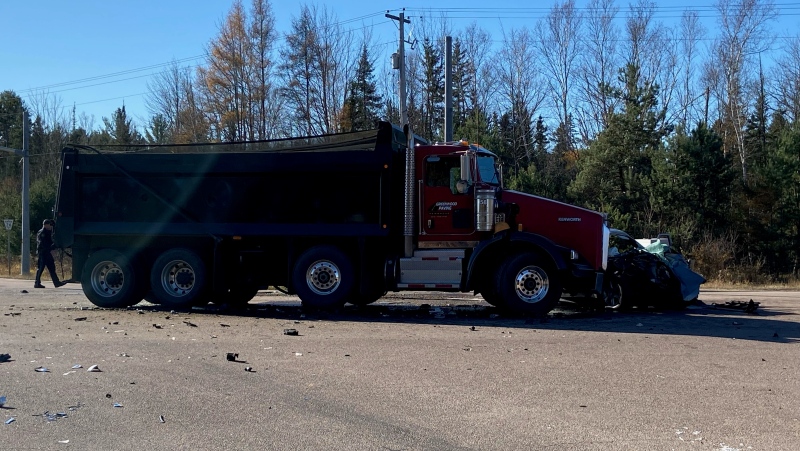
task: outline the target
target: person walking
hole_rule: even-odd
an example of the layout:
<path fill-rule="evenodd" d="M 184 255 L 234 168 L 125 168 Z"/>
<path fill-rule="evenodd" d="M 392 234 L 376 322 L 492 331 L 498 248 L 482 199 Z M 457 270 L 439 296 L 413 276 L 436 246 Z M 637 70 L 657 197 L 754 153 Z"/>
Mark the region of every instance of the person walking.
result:
<path fill-rule="evenodd" d="M 41 275 L 46 267 L 55 287 L 60 287 L 67 283 L 59 280 L 56 270 L 54 260 L 51 252 L 53 248 L 52 233 L 53 227 L 55 223 L 53 219 L 44 219 L 42 228 L 37 232 L 37 257 L 38 255 L 37 269 L 34 288 L 47 288 L 41 282 Z"/>

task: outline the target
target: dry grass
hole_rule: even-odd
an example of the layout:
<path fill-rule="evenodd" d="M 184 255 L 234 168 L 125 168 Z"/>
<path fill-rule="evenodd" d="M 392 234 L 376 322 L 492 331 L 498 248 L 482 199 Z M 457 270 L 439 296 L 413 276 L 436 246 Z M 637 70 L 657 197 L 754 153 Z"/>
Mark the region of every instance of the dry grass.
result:
<path fill-rule="evenodd" d="M 37 258 L 34 254 L 30 260 L 30 273 L 27 275 L 21 275 L 21 260 L 19 256 L 12 256 L 10 264 L 6 256 L 0 257 L 0 277 L 5 278 L 28 280 L 34 280 L 37 269 Z M 71 272 L 72 266 L 71 258 L 65 256 L 62 262 L 58 256 L 57 251 L 54 256 L 56 269 L 58 276 L 61 280 L 69 280 L 72 276 Z M 45 270 L 42 276 L 42 281 L 50 280 L 49 272 Z"/>

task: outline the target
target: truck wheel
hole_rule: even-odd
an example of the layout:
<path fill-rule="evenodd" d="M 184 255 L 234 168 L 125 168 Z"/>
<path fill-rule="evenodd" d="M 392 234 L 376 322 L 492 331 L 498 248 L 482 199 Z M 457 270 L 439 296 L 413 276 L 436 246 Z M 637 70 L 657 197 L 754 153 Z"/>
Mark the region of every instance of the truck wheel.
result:
<path fill-rule="evenodd" d="M 561 296 L 561 283 L 554 270 L 541 256 L 531 253 L 523 253 L 515 256 L 506 261 L 498 271 L 496 281 L 497 293 L 507 309 L 517 312 L 542 316 L 546 314 L 556 306 Z"/>
<path fill-rule="evenodd" d="M 328 309 L 342 306 L 350 296 L 354 285 L 354 270 L 349 258 L 340 250 L 332 246 L 317 246 L 303 253 L 298 260 L 293 273 L 293 282 L 295 290 L 305 306 L 315 308 Z"/>
<path fill-rule="evenodd" d="M 206 274 L 205 265 L 200 257 L 194 252 L 187 249 L 177 248 L 166 251 L 157 258 L 153 265 L 150 276 L 150 282 L 153 296 L 165 307 L 176 308 L 186 308 L 191 306 L 202 298 L 206 282 Z"/>
<path fill-rule="evenodd" d="M 83 267 L 81 281 L 82 288 L 87 298 L 95 305 L 106 308 L 124 308 L 138 303 L 142 299 L 138 295 L 142 292 L 135 287 L 137 282 L 134 267 L 126 256 L 114 250 L 106 249 L 91 254 Z"/>

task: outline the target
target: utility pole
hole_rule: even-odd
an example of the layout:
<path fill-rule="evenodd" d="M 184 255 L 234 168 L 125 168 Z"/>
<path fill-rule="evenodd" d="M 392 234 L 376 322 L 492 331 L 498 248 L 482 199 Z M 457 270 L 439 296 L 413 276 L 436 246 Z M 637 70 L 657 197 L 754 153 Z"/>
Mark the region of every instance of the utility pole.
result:
<path fill-rule="evenodd" d="M 390 15 L 387 10 L 385 17 L 399 21 L 399 47 L 397 55 L 393 55 L 393 68 L 399 70 L 399 97 L 401 120 L 407 138 L 405 191 L 404 202 L 405 206 L 404 223 L 404 251 L 405 257 L 412 257 L 414 248 L 413 240 L 414 236 L 414 214 L 415 194 L 414 143 L 413 132 L 408 119 L 408 113 L 406 105 L 405 55 L 405 47 L 404 24 L 411 22 L 404 17 L 404 12 L 400 12 L 398 16 Z"/>
<path fill-rule="evenodd" d="M 21 236 L 22 240 L 21 245 L 21 275 L 29 275 L 30 271 L 30 242 L 29 209 L 29 145 L 29 120 L 27 111 L 23 111 L 23 150 L 0 146 L 0 150 L 10 152 L 22 156 L 23 167 L 22 182 L 22 207 Z"/>
<path fill-rule="evenodd" d="M 21 225 L 22 229 L 21 258 L 21 274 L 26 276 L 30 274 L 30 205 L 29 197 L 30 175 L 29 144 L 29 137 L 30 133 L 29 124 L 29 119 L 27 111 L 23 111 L 23 140 L 22 159 L 23 163 L 22 188 L 22 216 Z"/>
<path fill-rule="evenodd" d="M 453 111 L 452 70 L 452 36 L 446 36 L 445 43 L 445 106 L 444 129 L 444 141 L 449 142 L 453 141 Z"/>

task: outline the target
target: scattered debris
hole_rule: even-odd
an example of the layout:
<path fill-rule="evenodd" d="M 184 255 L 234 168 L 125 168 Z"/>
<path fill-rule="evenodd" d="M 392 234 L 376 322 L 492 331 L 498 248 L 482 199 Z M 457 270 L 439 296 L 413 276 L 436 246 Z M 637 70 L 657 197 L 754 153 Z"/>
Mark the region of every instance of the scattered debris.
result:
<path fill-rule="evenodd" d="M 123 408 L 123 405 L 120 404 L 115 402 L 113 405 L 114 408 Z"/>
<path fill-rule="evenodd" d="M 188 321 L 185 321 L 184 319 L 183 323 L 191 327 L 198 327 L 197 325 Z"/>
<path fill-rule="evenodd" d="M 5 421 L 6 426 L 7 425 L 13 423 L 15 421 L 15 417 L 10 417 L 9 419 Z"/>
<path fill-rule="evenodd" d="M 78 369 L 82 368 L 82 365 L 80 364 L 76 364 L 72 366 L 72 369 Z"/>
<path fill-rule="evenodd" d="M 99 369 L 98 365 L 91 365 L 87 370 L 87 372 L 103 372 Z"/>
<path fill-rule="evenodd" d="M 303 355 L 303 354 L 299 352 L 295 352 L 295 356 L 296 356 L 298 357 Z"/>
<path fill-rule="evenodd" d="M 48 369 L 44 367 L 38 367 L 34 369 L 36 370 L 34 371 L 39 372 L 49 372 L 49 369 Z"/>
<path fill-rule="evenodd" d="M 297 336 L 299 335 L 298 331 L 295 329 L 284 329 L 283 333 L 284 335 Z"/>
<path fill-rule="evenodd" d="M 230 327 L 230 325 L 222 323 L 220 323 L 220 326 L 223 327 Z"/>
<path fill-rule="evenodd" d="M 64 444 L 68 444 L 69 442 L 69 440 L 60 440 L 62 441 L 58 441 L 58 443 Z"/>
<path fill-rule="evenodd" d="M 110 393 L 108 393 L 105 395 L 107 399 L 108 397 L 109 399 L 113 397 L 112 396 Z"/>
<path fill-rule="evenodd" d="M 24 289 L 20 291 L 20 293 L 27 294 L 28 292 L 28 291 Z"/>
<path fill-rule="evenodd" d="M 87 319 L 87 317 L 78 317 L 73 320 L 75 321 L 86 321 Z"/>
<path fill-rule="evenodd" d="M 754 302 L 752 299 L 748 302 L 742 301 L 728 301 L 723 304 L 712 303 L 711 306 L 714 308 L 720 308 L 742 310 L 748 313 L 755 313 L 759 306 L 760 306 L 760 302 Z"/>
<path fill-rule="evenodd" d="M 3 408 L 7 400 L 6 396 L 0 396 L 0 408 Z"/>
<path fill-rule="evenodd" d="M 245 366 L 245 371 L 248 372 L 254 372 L 253 368 L 249 366 L 247 366 L 246 368 Z"/>
<path fill-rule="evenodd" d="M 227 353 L 226 356 L 227 361 L 235 362 L 238 358 L 238 353 Z"/>
<path fill-rule="evenodd" d="M 58 420 L 58 419 L 67 417 L 67 413 L 63 412 L 52 413 L 48 411 L 43 412 L 43 413 L 38 415 L 34 414 L 33 416 L 40 416 L 44 418 L 48 421 L 50 422 Z"/>
<path fill-rule="evenodd" d="M 0 354 L 0 363 L 2 363 L 10 361 L 11 357 L 10 354 Z"/>
<path fill-rule="evenodd" d="M 477 330 L 475 326 L 471 326 L 470 329 L 471 331 L 475 331 Z"/>
<path fill-rule="evenodd" d="M 162 329 L 163 327 L 163 326 L 159 324 L 155 324 L 154 322 L 153 327 L 157 329 Z"/>
<path fill-rule="evenodd" d="M 163 415 L 159 415 L 159 419 L 160 423 L 165 423 L 165 419 Z"/>
<path fill-rule="evenodd" d="M 9 313 L 5 313 L 4 316 L 9 316 L 14 317 L 12 316 L 17 316 L 21 315 L 21 312 L 11 312 Z"/>

